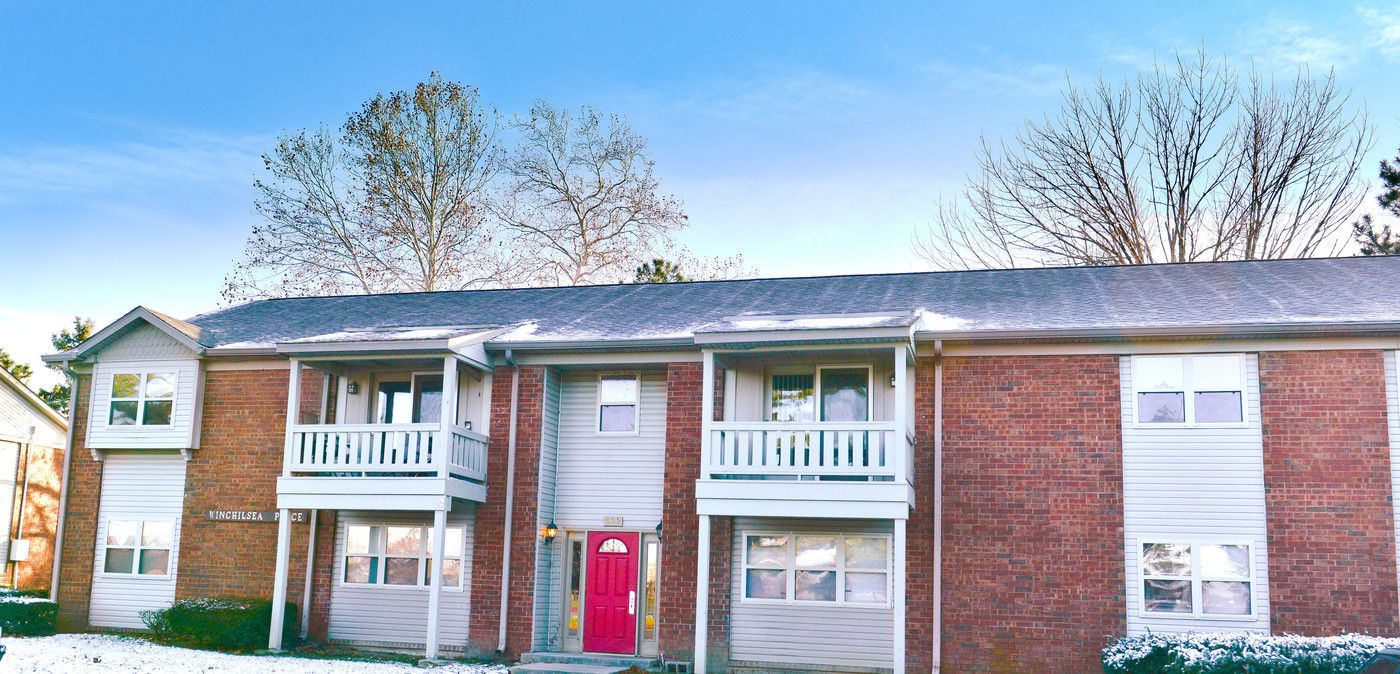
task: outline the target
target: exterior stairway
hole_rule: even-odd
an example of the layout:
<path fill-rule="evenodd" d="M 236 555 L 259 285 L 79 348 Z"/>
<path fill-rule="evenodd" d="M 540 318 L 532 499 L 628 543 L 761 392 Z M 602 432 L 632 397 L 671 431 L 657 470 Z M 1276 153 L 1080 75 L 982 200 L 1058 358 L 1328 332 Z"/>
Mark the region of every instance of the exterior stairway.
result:
<path fill-rule="evenodd" d="M 656 670 L 658 662 L 655 658 L 599 654 L 534 652 L 522 654 L 520 663 L 510 668 L 511 674 L 616 674 L 633 667 L 645 670 Z"/>

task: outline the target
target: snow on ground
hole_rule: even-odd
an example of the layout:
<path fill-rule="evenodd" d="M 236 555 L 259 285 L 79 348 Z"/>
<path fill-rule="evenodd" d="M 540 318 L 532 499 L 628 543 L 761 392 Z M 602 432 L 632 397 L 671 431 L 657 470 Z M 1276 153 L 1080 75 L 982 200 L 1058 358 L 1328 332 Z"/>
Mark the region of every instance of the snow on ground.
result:
<path fill-rule="evenodd" d="M 420 670 L 405 664 L 229 654 L 158 645 L 141 639 L 103 635 L 61 634 L 47 637 L 13 637 L 0 639 L 8 651 L 0 662 L 0 671 L 63 674 L 114 673 L 170 674 L 196 672 L 224 672 L 256 674 L 324 674 L 343 672 L 374 674 L 400 674 L 429 671 L 439 674 L 505 674 L 506 667 L 493 665 L 451 664 L 429 670 Z"/>

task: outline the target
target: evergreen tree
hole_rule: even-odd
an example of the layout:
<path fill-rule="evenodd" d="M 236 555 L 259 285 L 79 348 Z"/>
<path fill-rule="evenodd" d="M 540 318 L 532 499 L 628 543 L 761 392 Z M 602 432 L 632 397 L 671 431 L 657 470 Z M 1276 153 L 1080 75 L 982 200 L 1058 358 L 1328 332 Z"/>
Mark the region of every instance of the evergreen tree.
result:
<path fill-rule="evenodd" d="M 679 265 L 660 258 L 656 258 L 636 268 L 634 283 L 659 283 L 682 282 L 690 280 L 683 274 Z"/>
<path fill-rule="evenodd" d="M 16 362 L 11 355 L 7 353 L 4 349 L 0 349 L 0 369 L 6 370 L 22 383 L 26 384 L 33 373 L 32 369 L 28 365 Z"/>
<path fill-rule="evenodd" d="M 1360 221 L 1353 224 L 1353 235 L 1361 247 L 1360 251 L 1362 255 L 1400 255 L 1400 238 L 1393 234 L 1390 224 L 1384 224 L 1377 231 L 1377 225 L 1371 215 L 1364 215 Z M 1400 218 L 1400 155 L 1393 160 L 1381 160 L 1379 176 L 1382 182 L 1382 192 L 1377 197 L 1377 201 L 1384 211 L 1395 217 Z"/>
<path fill-rule="evenodd" d="M 51 336 L 51 343 L 56 350 L 61 352 L 74 348 L 90 337 L 96 328 L 92 319 L 86 319 L 74 316 L 72 328 L 65 328 Z M 51 407 L 62 414 L 68 414 L 71 391 L 71 385 L 66 381 L 55 385 L 49 389 L 42 389 L 37 392 L 38 396 Z M 62 371 L 58 367 L 50 365 L 51 370 Z"/>

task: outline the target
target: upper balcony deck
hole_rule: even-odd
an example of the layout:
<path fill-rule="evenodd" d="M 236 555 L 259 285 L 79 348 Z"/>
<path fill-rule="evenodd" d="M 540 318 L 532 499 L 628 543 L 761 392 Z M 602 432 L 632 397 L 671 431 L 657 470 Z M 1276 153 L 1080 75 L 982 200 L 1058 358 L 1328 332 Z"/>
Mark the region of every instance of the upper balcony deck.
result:
<path fill-rule="evenodd" d="M 914 503 L 914 457 L 912 355 L 904 344 L 896 347 L 804 354 L 729 355 L 706 351 L 704 382 L 716 382 L 715 369 L 723 366 L 722 413 L 716 416 L 714 391 L 704 391 L 700 477 L 696 485 L 699 513 L 717 515 L 904 518 Z M 854 382 L 836 391 L 838 375 Z M 854 417 L 852 421 L 823 420 L 839 416 Z M 796 394 L 780 389 L 787 384 L 795 387 Z M 803 420 L 776 420 L 796 416 Z M 839 414 L 836 405 L 846 405 Z"/>
<path fill-rule="evenodd" d="M 343 354 L 332 357 L 293 357 L 288 406 L 289 424 L 286 429 L 282 475 L 278 480 L 278 504 L 282 508 L 449 510 L 452 498 L 485 501 L 489 438 L 473 428 L 487 428 L 491 374 L 487 365 L 454 354 L 426 357 L 419 354 L 357 358 Z"/>

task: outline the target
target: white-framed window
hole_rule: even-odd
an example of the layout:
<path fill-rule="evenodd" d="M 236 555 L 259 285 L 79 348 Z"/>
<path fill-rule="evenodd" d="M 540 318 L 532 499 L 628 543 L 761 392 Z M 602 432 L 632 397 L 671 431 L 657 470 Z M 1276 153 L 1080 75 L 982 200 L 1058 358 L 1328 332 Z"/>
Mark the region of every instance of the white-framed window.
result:
<path fill-rule="evenodd" d="M 373 419 L 375 423 L 390 424 L 435 423 L 440 422 L 443 390 L 443 374 L 439 371 L 414 373 L 410 375 L 387 376 L 377 380 Z"/>
<path fill-rule="evenodd" d="M 341 582 L 346 585 L 427 587 L 433 571 L 431 558 L 433 529 L 430 525 L 368 524 L 346 524 L 345 551 L 342 566 Z M 462 584 L 462 562 L 465 530 L 461 527 L 446 527 L 442 571 L 442 588 L 460 591 Z"/>
<path fill-rule="evenodd" d="M 1133 420 L 1135 425 L 1144 426 L 1177 425 L 1182 426 L 1238 426 L 1246 422 L 1245 356 L 1241 354 L 1132 356 L 1133 400 Z"/>
<path fill-rule="evenodd" d="M 177 376 L 175 372 L 147 371 L 113 373 L 107 420 L 108 426 L 155 426 L 168 427 L 173 425 L 175 395 Z"/>
<path fill-rule="evenodd" d="M 868 364 L 841 364 L 801 368 L 776 368 L 770 372 L 768 382 L 769 421 L 780 422 L 860 422 L 869 421 L 872 415 L 871 394 L 873 387 L 873 367 Z"/>
<path fill-rule="evenodd" d="M 639 433 L 640 392 L 640 377 L 636 374 L 603 374 L 599 376 L 598 391 L 597 432 L 601 434 L 615 434 L 634 435 Z"/>
<path fill-rule="evenodd" d="M 810 603 L 862 606 L 889 606 L 891 592 L 891 536 L 879 534 L 798 533 L 792 532 L 764 533 L 744 532 L 743 537 L 743 602 Z"/>
<path fill-rule="evenodd" d="M 1214 542 L 1210 541 L 1141 539 L 1138 544 L 1140 577 L 1141 616 L 1249 620 L 1256 616 L 1253 541 Z"/>
<path fill-rule="evenodd" d="M 174 521 L 164 520 L 109 519 L 107 523 L 106 537 L 103 555 L 103 573 L 110 575 L 126 575 L 156 578 L 169 578 L 171 555 L 174 533 Z"/>

